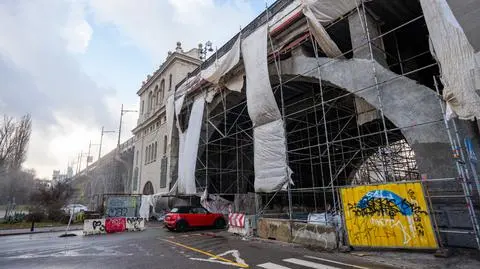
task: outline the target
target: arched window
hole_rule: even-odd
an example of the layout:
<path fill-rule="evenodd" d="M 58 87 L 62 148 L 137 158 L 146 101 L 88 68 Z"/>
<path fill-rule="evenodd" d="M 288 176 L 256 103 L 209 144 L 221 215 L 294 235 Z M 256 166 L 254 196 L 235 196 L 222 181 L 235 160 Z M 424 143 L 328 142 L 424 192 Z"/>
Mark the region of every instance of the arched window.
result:
<path fill-rule="evenodd" d="M 154 144 L 151 144 L 150 147 L 150 161 L 151 163 L 154 159 Z"/>
<path fill-rule="evenodd" d="M 136 165 L 138 165 L 139 159 L 140 157 L 138 149 L 136 152 Z"/>
<path fill-rule="evenodd" d="M 168 153 L 167 152 L 167 147 L 168 139 L 166 135 L 164 137 L 164 154 Z"/>
<path fill-rule="evenodd" d="M 147 111 L 151 111 L 153 102 L 153 92 L 149 92 L 148 99 L 148 104 Z"/>
<path fill-rule="evenodd" d="M 138 188 L 138 177 L 139 171 L 138 167 L 135 167 L 133 175 L 133 191 L 136 192 Z"/>
<path fill-rule="evenodd" d="M 145 162 L 143 163 L 147 164 L 148 162 L 148 155 L 149 157 L 148 152 L 148 145 L 145 149 Z"/>
<path fill-rule="evenodd" d="M 153 92 L 152 103 L 152 107 L 155 108 L 158 103 L 159 93 L 159 89 L 158 85 L 156 85 L 154 90 Z"/>
<path fill-rule="evenodd" d="M 149 180 L 144 186 L 143 191 L 143 195 L 150 195 L 154 194 L 154 190 L 153 185 Z"/>
<path fill-rule="evenodd" d="M 169 77 L 169 90 L 168 88 L 169 91 L 172 90 L 172 74 L 170 74 Z"/>
<path fill-rule="evenodd" d="M 159 97 L 159 102 L 160 104 L 163 103 L 164 94 L 165 90 L 165 79 L 162 79 L 160 86 Z"/>

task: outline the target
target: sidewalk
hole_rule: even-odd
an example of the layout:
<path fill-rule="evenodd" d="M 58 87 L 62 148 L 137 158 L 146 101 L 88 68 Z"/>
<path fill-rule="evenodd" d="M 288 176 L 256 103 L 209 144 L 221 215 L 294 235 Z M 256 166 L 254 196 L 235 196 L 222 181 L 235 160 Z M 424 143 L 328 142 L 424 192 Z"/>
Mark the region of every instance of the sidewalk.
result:
<path fill-rule="evenodd" d="M 27 234 L 47 233 L 50 232 L 58 232 L 65 231 L 67 226 L 58 226 L 56 227 L 48 227 L 36 228 L 35 227 L 34 232 L 31 232 L 29 228 L 27 229 L 8 229 L 0 230 L 0 236 L 18 235 Z M 83 225 L 71 225 L 69 229 L 69 231 L 79 230 L 83 230 Z"/>
<path fill-rule="evenodd" d="M 453 255 L 447 258 L 439 258 L 434 256 L 433 253 L 429 253 L 403 250 L 391 251 L 353 251 L 348 254 L 361 257 L 366 260 L 392 266 L 402 268 L 415 268 L 419 269 L 442 268 L 468 269 L 475 268 L 480 268 L 480 255 L 478 255 L 478 250 L 470 249 L 452 249 Z"/>

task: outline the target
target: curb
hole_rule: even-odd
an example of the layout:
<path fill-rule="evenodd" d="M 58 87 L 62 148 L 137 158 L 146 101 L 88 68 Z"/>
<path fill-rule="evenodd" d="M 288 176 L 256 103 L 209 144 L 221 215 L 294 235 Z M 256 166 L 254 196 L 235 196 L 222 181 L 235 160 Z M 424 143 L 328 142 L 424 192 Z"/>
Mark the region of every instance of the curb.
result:
<path fill-rule="evenodd" d="M 0 237 L 7 236 L 25 235 L 39 234 L 46 233 L 64 232 L 64 230 L 54 231 L 56 230 L 48 230 L 46 231 L 37 231 L 32 232 L 28 231 L 29 232 L 24 232 L 6 233 L 0 233 Z M 80 228 L 76 228 L 78 229 L 72 229 L 68 231 L 76 231 L 83 230 Z"/>

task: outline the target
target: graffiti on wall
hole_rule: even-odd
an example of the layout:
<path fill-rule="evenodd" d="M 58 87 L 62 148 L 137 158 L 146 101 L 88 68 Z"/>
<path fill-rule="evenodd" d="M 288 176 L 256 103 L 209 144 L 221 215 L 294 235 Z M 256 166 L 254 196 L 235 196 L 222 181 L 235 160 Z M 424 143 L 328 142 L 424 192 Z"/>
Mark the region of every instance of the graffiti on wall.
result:
<path fill-rule="evenodd" d="M 126 218 L 120 218 L 107 218 L 105 221 L 105 229 L 107 233 L 109 233 L 122 232 L 126 230 Z"/>
<path fill-rule="evenodd" d="M 144 230 L 145 224 L 145 219 L 143 218 L 136 217 L 134 218 L 126 218 L 126 230 L 129 231 L 140 231 Z"/>
<path fill-rule="evenodd" d="M 431 222 L 421 184 L 419 183 L 391 183 L 382 185 L 350 187 L 341 189 L 341 195 L 343 206 L 345 219 L 345 223 L 350 245 L 355 246 L 387 247 L 410 248 L 437 248 L 437 244 Z"/>
<path fill-rule="evenodd" d="M 91 235 L 100 234 L 104 234 L 106 233 L 105 228 L 105 219 L 88 219 L 84 221 L 84 227 L 83 229 L 84 235 Z"/>
<path fill-rule="evenodd" d="M 133 217 L 134 218 L 114 217 L 116 218 L 94 219 L 88 219 L 84 221 L 84 225 L 83 230 L 84 235 L 91 235 L 111 233 L 115 233 L 127 231 L 143 231 L 145 228 L 145 221 L 143 218 Z"/>
<path fill-rule="evenodd" d="M 137 217 L 140 206 L 140 196 L 123 196 L 111 196 L 107 197 L 106 204 L 105 212 L 107 217 Z"/>

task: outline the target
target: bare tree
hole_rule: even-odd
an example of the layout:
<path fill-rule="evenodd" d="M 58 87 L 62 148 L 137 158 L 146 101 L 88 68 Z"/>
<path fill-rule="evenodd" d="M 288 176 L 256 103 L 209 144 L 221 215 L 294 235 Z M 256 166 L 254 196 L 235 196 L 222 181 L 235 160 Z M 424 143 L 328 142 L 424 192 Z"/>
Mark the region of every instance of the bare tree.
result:
<path fill-rule="evenodd" d="M 28 197 L 28 193 L 24 193 L 28 190 L 28 187 L 32 187 L 32 182 L 35 175 L 28 175 L 20 169 L 26 157 L 26 154 L 31 134 L 31 120 L 30 115 L 25 115 L 18 121 L 11 117 L 4 115 L 2 120 L 0 120 L 0 201 L 9 201 L 14 197 L 20 195 L 21 200 L 24 200 L 24 196 Z"/>
<path fill-rule="evenodd" d="M 27 149 L 31 134 L 31 120 L 30 115 L 24 115 L 15 127 L 15 134 L 13 140 L 14 148 L 11 156 L 10 163 L 11 168 L 16 170 L 20 169 L 22 165 L 26 158 Z"/>

